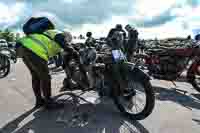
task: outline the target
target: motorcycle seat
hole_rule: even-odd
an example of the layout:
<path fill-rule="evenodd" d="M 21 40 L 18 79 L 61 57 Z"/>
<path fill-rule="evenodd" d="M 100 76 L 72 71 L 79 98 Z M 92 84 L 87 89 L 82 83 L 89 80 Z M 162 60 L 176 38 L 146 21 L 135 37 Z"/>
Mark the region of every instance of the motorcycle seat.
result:
<path fill-rule="evenodd" d="M 96 70 L 104 70 L 105 68 L 105 64 L 101 63 L 97 63 L 93 65 L 93 69 Z"/>
<path fill-rule="evenodd" d="M 166 52 L 166 50 L 160 49 L 152 49 L 148 50 L 148 53 L 151 54 L 162 54 Z"/>

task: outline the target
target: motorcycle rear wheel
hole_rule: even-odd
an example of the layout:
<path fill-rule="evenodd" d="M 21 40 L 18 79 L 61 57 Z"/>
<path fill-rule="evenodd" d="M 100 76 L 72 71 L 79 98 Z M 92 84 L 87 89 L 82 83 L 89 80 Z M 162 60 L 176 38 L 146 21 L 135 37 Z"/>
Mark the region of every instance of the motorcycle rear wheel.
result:
<path fill-rule="evenodd" d="M 120 99 L 122 99 L 119 97 L 126 98 L 127 96 L 121 95 L 123 96 L 117 96 L 117 95 L 113 97 L 114 102 L 119 110 L 127 117 L 132 120 L 142 120 L 149 116 L 152 112 L 154 108 L 155 102 L 155 97 L 153 89 L 151 85 L 150 81 L 135 81 L 131 80 L 128 82 L 132 82 L 133 84 L 137 84 L 141 87 L 143 87 L 146 98 L 144 108 L 140 111 L 135 113 L 131 112 L 128 109 L 127 111 L 127 107 L 125 107 L 124 103 L 122 103 Z M 132 93 L 132 94 L 127 97 L 131 98 L 133 98 L 137 96 L 138 95 L 137 92 L 136 93 Z M 136 101 L 135 103 L 131 102 L 131 104 L 136 106 L 137 105 Z M 137 110 L 135 106 L 136 112 Z M 138 88 L 133 88 L 136 89 Z"/>

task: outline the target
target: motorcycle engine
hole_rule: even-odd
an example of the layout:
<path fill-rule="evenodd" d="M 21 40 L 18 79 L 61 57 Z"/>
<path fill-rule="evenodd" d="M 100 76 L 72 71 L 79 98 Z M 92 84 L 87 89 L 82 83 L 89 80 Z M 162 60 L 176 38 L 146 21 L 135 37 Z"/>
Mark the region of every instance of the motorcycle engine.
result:
<path fill-rule="evenodd" d="M 70 61 L 69 64 L 69 70 L 70 72 L 68 73 L 71 73 L 72 77 L 73 80 L 78 81 L 80 80 L 80 70 L 79 65 L 74 59 Z"/>
<path fill-rule="evenodd" d="M 99 75 L 95 77 L 95 87 L 96 87 L 98 92 L 100 96 L 109 96 L 111 94 L 112 90 L 111 87 L 112 89 L 111 85 L 112 86 L 108 80 L 106 80 L 105 75 L 103 73 L 99 72 L 98 74 Z"/>
<path fill-rule="evenodd" d="M 94 64 L 96 60 L 96 54 L 97 56 L 96 51 L 94 48 L 82 48 L 84 49 L 80 49 L 79 54 L 80 52 L 80 60 L 81 64 L 87 65 Z"/>

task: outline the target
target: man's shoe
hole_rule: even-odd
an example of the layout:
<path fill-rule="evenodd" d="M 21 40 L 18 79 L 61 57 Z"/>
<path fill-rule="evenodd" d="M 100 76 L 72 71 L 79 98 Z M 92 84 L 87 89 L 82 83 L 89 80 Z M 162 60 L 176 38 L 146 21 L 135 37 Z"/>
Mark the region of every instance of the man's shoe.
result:
<path fill-rule="evenodd" d="M 45 106 L 45 100 L 43 99 L 39 99 L 41 100 L 36 100 L 36 103 L 34 108 L 39 108 L 43 106 L 44 104 Z"/>

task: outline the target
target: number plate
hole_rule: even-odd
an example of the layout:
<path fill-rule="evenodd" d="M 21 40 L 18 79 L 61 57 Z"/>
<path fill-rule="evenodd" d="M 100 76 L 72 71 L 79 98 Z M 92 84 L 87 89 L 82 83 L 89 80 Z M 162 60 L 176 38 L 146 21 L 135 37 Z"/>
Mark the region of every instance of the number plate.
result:
<path fill-rule="evenodd" d="M 112 50 L 112 54 L 114 59 L 114 61 L 119 61 L 127 59 L 126 58 L 126 57 L 121 50 Z"/>

